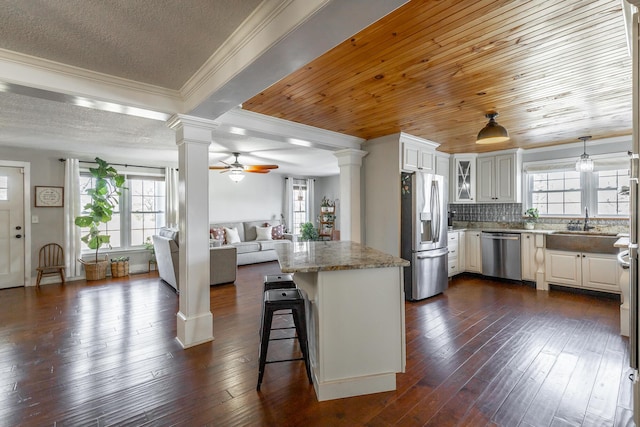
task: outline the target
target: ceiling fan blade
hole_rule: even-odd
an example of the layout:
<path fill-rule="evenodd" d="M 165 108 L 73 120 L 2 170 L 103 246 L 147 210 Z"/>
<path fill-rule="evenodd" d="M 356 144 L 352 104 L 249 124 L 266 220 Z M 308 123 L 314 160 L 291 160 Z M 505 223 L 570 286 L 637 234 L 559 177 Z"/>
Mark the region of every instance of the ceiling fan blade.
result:
<path fill-rule="evenodd" d="M 265 174 L 270 172 L 270 170 L 266 169 L 261 170 L 249 169 L 245 169 L 244 172 L 252 173 L 256 173 Z"/>
<path fill-rule="evenodd" d="M 209 166 L 209 169 L 212 170 L 222 170 L 229 169 L 232 167 L 230 166 Z"/>
<path fill-rule="evenodd" d="M 245 170 L 249 169 L 258 170 L 262 170 L 277 169 L 278 167 L 278 165 L 247 165 L 246 167 L 245 165 Z"/>

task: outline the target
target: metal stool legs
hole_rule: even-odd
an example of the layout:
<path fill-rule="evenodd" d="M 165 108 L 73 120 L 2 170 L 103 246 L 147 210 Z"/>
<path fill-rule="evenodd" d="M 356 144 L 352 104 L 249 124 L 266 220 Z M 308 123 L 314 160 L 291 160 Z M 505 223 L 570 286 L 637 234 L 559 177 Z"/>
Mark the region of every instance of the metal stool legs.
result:
<path fill-rule="evenodd" d="M 261 336 L 259 354 L 259 373 L 257 385 L 257 389 L 259 392 L 262 381 L 266 364 L 299 360 L 304 360 L 307 374 L 310 383 L 312 383 L 309 356 L 304 297 L 299 289 L 274 289 L 264 292 L 264 297 L 261 330 Z M 267 361 L 267 356 L 268 344 L 270 340 L 278 340 L 270 338 L 273 315 L 276 311 L 288 309 L 292 311 L 297 337 L 279 338 L 282 339 L 298 339 L 303 358 Z"/>

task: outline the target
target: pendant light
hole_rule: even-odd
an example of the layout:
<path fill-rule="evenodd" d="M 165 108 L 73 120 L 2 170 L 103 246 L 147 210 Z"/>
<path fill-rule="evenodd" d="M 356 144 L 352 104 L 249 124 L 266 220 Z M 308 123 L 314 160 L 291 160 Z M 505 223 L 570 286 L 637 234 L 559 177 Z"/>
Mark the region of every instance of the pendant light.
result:
<path fill-rule="evenodd" d="M 579 172 L 588 172 L 593 171 L 594 167 L 593 161 L 589 157 L 589 156 L 586 152 L 586 141 L 592 138 L 590 136 L 584 136 L 577 138 L 583 141 L 583 145 L 584 149 L 583 153 L 577 161 L 575 169 Z"/>
<path fill-rule="evenodd" d="M 502 126 L 497 123 L 495 119 L 498 115 L 497 111 L 484 115 L 490 120 L 487 124 L 478 134 L 476 142 L 478 144 L 489 144 L 505 142 L 509 140 L 508 131 Z"/>

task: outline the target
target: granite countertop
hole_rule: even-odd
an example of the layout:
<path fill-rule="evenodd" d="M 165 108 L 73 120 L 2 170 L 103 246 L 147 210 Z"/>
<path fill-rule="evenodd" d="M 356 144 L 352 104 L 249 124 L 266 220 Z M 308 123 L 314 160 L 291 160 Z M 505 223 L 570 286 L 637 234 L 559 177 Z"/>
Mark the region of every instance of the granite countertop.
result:
<path fill-rule="evenodd" d="M 628 235 L 626 236 L 620 236 L 620 238 L 614 243 L 614 247 L 621 248 L 628 248 L 629 246 L 630 240 L 629 242 L 629 237 Z"/>
<path fill-rule="evenodd" d="M 454 227 L 447 231 L 476 231 L 499 232 L 503 232 L 522 233 L 545 234 L 550 234 L 561 230 L 541 229 L 528 229 L 506 228 L 494 228 L 458 227 Z"/>
<path fill-rule="evenodd" d="M 310 272 L 344 270 L 409 266 L 410 262 L 352 241 L 313 241 L 311 242 L 295 242 L 289 245 L 277 245 L 276 249 L 281 270 L 284 273 Z"/>

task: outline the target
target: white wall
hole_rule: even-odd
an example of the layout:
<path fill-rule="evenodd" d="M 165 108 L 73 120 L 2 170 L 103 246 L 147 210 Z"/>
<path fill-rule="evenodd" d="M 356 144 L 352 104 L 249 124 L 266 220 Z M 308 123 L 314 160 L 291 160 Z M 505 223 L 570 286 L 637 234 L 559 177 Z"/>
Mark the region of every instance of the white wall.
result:
<path fill-rule="evenodd" d="M 217 171 L 209 171 L 209 222 L 213 223 L 270 219 L 280 219 L 284 209 L 284 176 L 279 174 L 255 174 L 247 173 L 244 179 L 238 183 L 234 183 L 228 178 L 227 173 L 222 174 Z"/>

